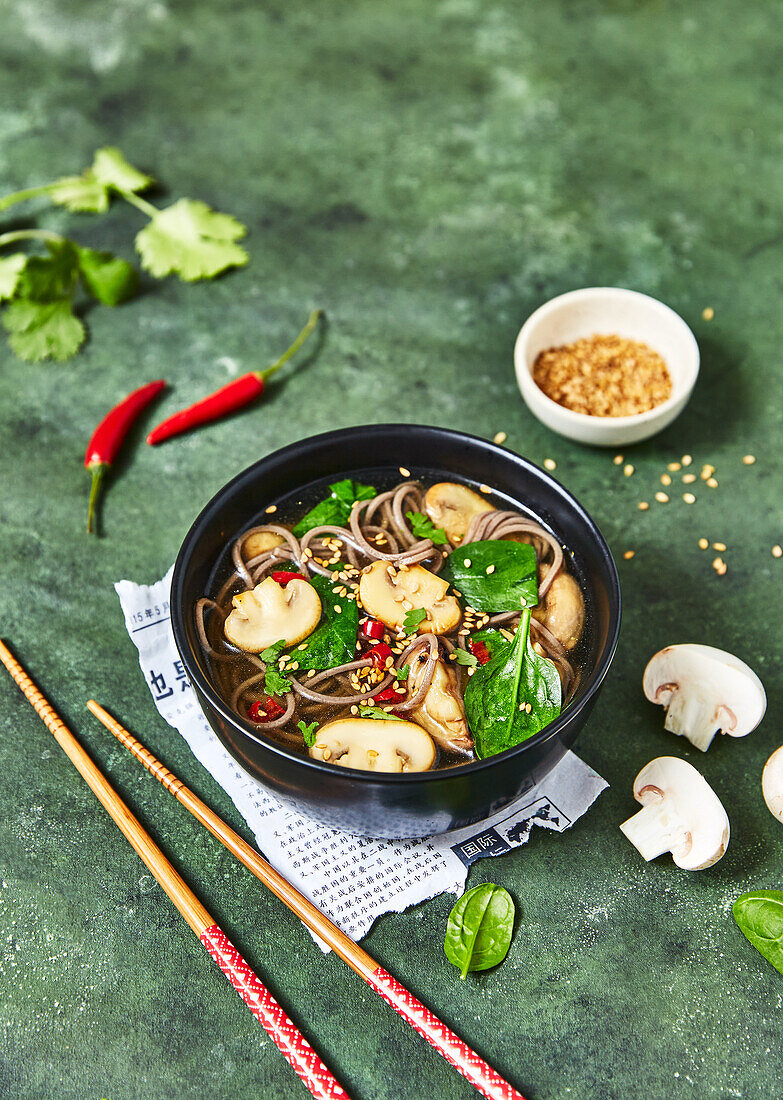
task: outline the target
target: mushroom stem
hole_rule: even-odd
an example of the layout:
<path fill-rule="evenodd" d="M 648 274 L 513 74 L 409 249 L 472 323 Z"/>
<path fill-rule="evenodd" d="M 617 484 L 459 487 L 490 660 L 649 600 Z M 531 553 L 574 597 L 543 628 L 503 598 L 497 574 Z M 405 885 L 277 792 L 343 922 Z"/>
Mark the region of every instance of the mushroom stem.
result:
<path fill-rule="evenodd" d="M 665 730 L 686 737 L 696 747 L 702 751 L 707 751 L 715 735 L 721 727 L 714 703 L 707 702 L 698 692 L 691 690 L 691 692 L 674 691 L 666 713 Z"/>
<path fill-rule="evenodd" d="M 654 803 L 647 805 L 620 826 L 622 832 L 648 862 L 669 851 L 674 852 L 689 842 L 689 835 L 683 823 L 677 814 L 673 813 L 665 799 L 662 798 Z"/>

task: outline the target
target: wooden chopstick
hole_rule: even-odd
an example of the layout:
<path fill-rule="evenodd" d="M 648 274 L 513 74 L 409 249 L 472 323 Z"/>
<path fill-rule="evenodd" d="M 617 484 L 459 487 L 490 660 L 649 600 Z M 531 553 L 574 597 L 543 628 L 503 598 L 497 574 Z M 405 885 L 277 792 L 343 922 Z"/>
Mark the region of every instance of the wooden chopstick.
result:
<path fill-rule="evenodd" d="M 524 1100 L 523 1096 L 483 1060 L 406 989 L 294 887 L 169 770 L 104 708 L 94 700 L 88 700 L 87 707 L 143 765 L 172 794 L 312 931 L 320 937 L 370 986 L 489 1100 Z"/>
<path fill-rule="evenodd" d="M 320 1100 L 348 1100 L 348 1095 L 204 907 L 95 764 L 4 643 L 0 642 L 0 659 L 20 689 L 119 828 L 174 904 L 239 995 L 246 1003 L 314 1097 Z"/>

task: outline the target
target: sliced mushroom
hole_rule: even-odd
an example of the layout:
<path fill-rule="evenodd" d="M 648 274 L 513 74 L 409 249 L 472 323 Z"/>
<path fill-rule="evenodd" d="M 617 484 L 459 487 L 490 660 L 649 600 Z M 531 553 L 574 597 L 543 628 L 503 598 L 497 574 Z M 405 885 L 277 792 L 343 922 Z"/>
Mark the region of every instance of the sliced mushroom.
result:
<path fill-rule="evenodd" d="M 284 544 L 285 540 L 278 534 L 268 531 L 257 531 L 247 536 L 242 545 L 243 554 L 246 560 L 250 560 L 255 557 L 268 552 Z"/>
<path fill-rule="evenodd" d="M 770 811 L 779 821 L 783 822 L 783 746 L 780 746 L 769 758 L 764 768 L 762 776 L 762 791 L 766 804 Z"/>
<path fill-rule="evenodd" d="M 494 506 L 485 498 L 463 485 L 449 482 L 442 482 L 431 486 L 425 496 L 425 510 L 435 526 L 443 529 L 452 544 L 456 544 L 462 541 L 473 518 L 482 513 L 496 510 Z"/>
<path fill-rule="evenodd" d="M 441 748 L 452 752 L 469 753 L 475 745 L 468 728 L 463 702 L 455 674 L 440 658 L 435 664 L 432 680 L 420 705 L 411 711 L 411 717 L 427 731 Z M 424 654 L 413 659 L 408 678 L 409 697 L 413 696 L 420 686 L 426 666 L 428 655 L 426 649 Z"/>
<path fill-rule="evenodd" d="M 585 605 L 582 591 L 573 576 L 561 570 L 554 579 L 546 594 L 542 603 L 533 611 L 532 615 L 548 629 L 567 651 L 573 650 L 581 637 L 585 619 Z M 546 576 L 547 566 L 542 566 L 542 579 Z"/>
<path fill-rule="evenodd" d="M 652 657 L 646 668 L 643 679 L 643 690 L 649 701 L 666 706 L 665 729 L 686 738 L 700 750 L 706 751 L 716 733 L 721 732 L 736 737 L 746 736 L 761 722 L 766 709 L 766 695 L 760 679 L 746 664 L 731 654 L 716 648 L 695 644 L 670 645 Z"/>
<path fill-rule="evenodd" d="M 317 731 L 316 742 L 309 751 L 310 757 L 342 766 L 371 771 L 392 772 L 428 771 L 435 761 L 436 751 L 433 741 L 421 726 L 404 720 L 359 718 L 342 718 L 326 723 Z"/>
<path fill-rule="evenodd" d="M 622 832 L 638 850 L 645 860 L 649 861 L 666 852 L 671 852 L 675 864 L 686 870 L 700 870 L 711 866 L 723 857 L 729 843 L 730 824 L 722 803 L 702 775 L 686 761 L 672 757 L 659 757 L 647 764 L 636 777 L 633 789 L 634 797 L 644 808 L 620 826 Z"/>
<path fill-rule="evenodd" d="M 233 596 L 234 608 L 225 620 L 224 629 L 227 640 L 244 651 L 257 653 L 281 640 L 290 645 L 300 642 L 315 630 L 321 616 L 321 603 L 314 586 L 301 579 L 292 579 L 283 587 L 269 576 L 253 589 Z"/>
<path fill-rule="evenodd" d="M 448 583 L 419 565 L 396 569 L 390 562 L 377 561 L 363 571 L 359 587 L 359 597 L 364 608 L 372 616 L 379 619 L 394 631 L 400 631 L 408 610 L 421 609 L 427 611 L 427 618 L 421 622 L 417 628 L 418 633 L 445 634 L 457 627 L 461 617 L 460 605 L 455 597 L 448 595 Z"/>

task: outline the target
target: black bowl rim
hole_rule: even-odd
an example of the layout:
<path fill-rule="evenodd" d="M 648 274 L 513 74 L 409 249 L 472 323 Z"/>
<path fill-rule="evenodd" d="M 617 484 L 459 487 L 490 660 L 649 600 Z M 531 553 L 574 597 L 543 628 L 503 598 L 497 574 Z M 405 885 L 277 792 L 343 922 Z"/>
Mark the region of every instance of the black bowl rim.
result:
<path fill-rule="evenodd" d="M 296 458 L 313 445 L 338 444 L 348 436 L 369 430 L 394 432 L 404 436 L 411 432 L 425 432 L 452 443 L 474 445 L 541 477 L 549 489 L 577 512 L 604 559 L 609 579 L 609 624 L 607 640 L 591 675 L 589 685 L 584 694 L 541 731 L 520 744 L 490 757 L 434 771 L 406 773 L 369 773 L 363 770 L 341 767 L 339 776 L 360 781 L 368 787 L 443 782 L 478 772 L 515 758 L 553 738 L 591 704 L 609 671 L 618 643 L 622 612 L 622 601 L 618 570 L 612 554 L 596 523 L 576 498 L 543 468 L 510 450 L 480 437 L 442 427 L 404 423 L 382 423 L 343 428 L 300 439 L 274 451 L 242 470 L 213 495 L 200 512 L 183 540 L 175 562 L 171 584 L 170 611 L 175 642 L 189 678 L 223 719 L 253 742 L 292 763 L 319 774 L 334 776 L 335 766 L 288 750 L 281 744 L 258 736 L 227 705 L 191 657 L 184 621 L 182 598 L 186 561 L 203 530 L 212 520 L 212 514 L 234 487 L 260 466 Z"/>

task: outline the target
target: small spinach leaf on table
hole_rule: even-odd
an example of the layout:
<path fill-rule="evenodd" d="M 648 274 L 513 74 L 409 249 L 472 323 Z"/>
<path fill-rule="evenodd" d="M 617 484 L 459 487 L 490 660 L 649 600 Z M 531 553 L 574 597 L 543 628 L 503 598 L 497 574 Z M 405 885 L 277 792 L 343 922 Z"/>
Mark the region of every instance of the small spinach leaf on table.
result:
<path fill-rule="evenodd" d="M 347 478 L 329 486 L 330 494 L 327 498 L 314 506 L 293 528 L 293 534 L 297 537 L 301 537 L 315 527 L 326 525 L 345 526 L 350 516 L 353 503 L 357 501 L 370 500 L 377 494 L 374 487 L 362 484 Z"/>
<path fill-rule="evenodd" d="M 459 969 L 463 980 L 469 971 L 483 970 L 496 966 L 506 957 L 512 939 L 515 911 L 513 899 L 505 889 L 492 883 L 483 883 L 467 891 L 457 902 L 449 915 L 444 943 L 444 949 L 447 959 Z"/>
<path fill-rule="evenodd" d="M 297 645 L 291 652 L 294 661 L 298 663 L 300 670 L 322 670 L 352 661 L 355 657 L 355 649 L 358 630 L 358 610 L 356 601 L 338 594 L 337 588 L 341 586 L 340 582 L 334 583 L 328 578 L 315 574 L 307 579 L 315 588 L 321 601 L 322 617 L 320 625 L 302 644 L 308 648 L 300 649 Z"/>
<path fill-rule="evenodd" d="M 514 641 L 506 647 L 499 647 L 490 661 L 476 670 L 467 684 L 464 698 L 468 725 L 474 737 L 477 757 L 485 758 L 519 744 L 541 730 L 559 715 L 562 701 L 560 679 L 556 668 L 552 662 L 536 654 L 529 642 L 530 609 L 523 613 Z"/>
<path fill-rule="evenodd" d="M 451 583 L 470 606 L 481 612 L 497 613 L 535 606 L 538 602 L 537 554 L 532 546 L 507 540 L 488 540 L 471 543 L 455 549 L 446 560 L 440 575 Z"/>
<path fill-rule="evenodd" d="M 746 893 L 737 898 L 733 906 L 733 916 L 740 929 L 749 941 L 779 972 L 783 974 L 783 890 L 763 890 Z"/>

